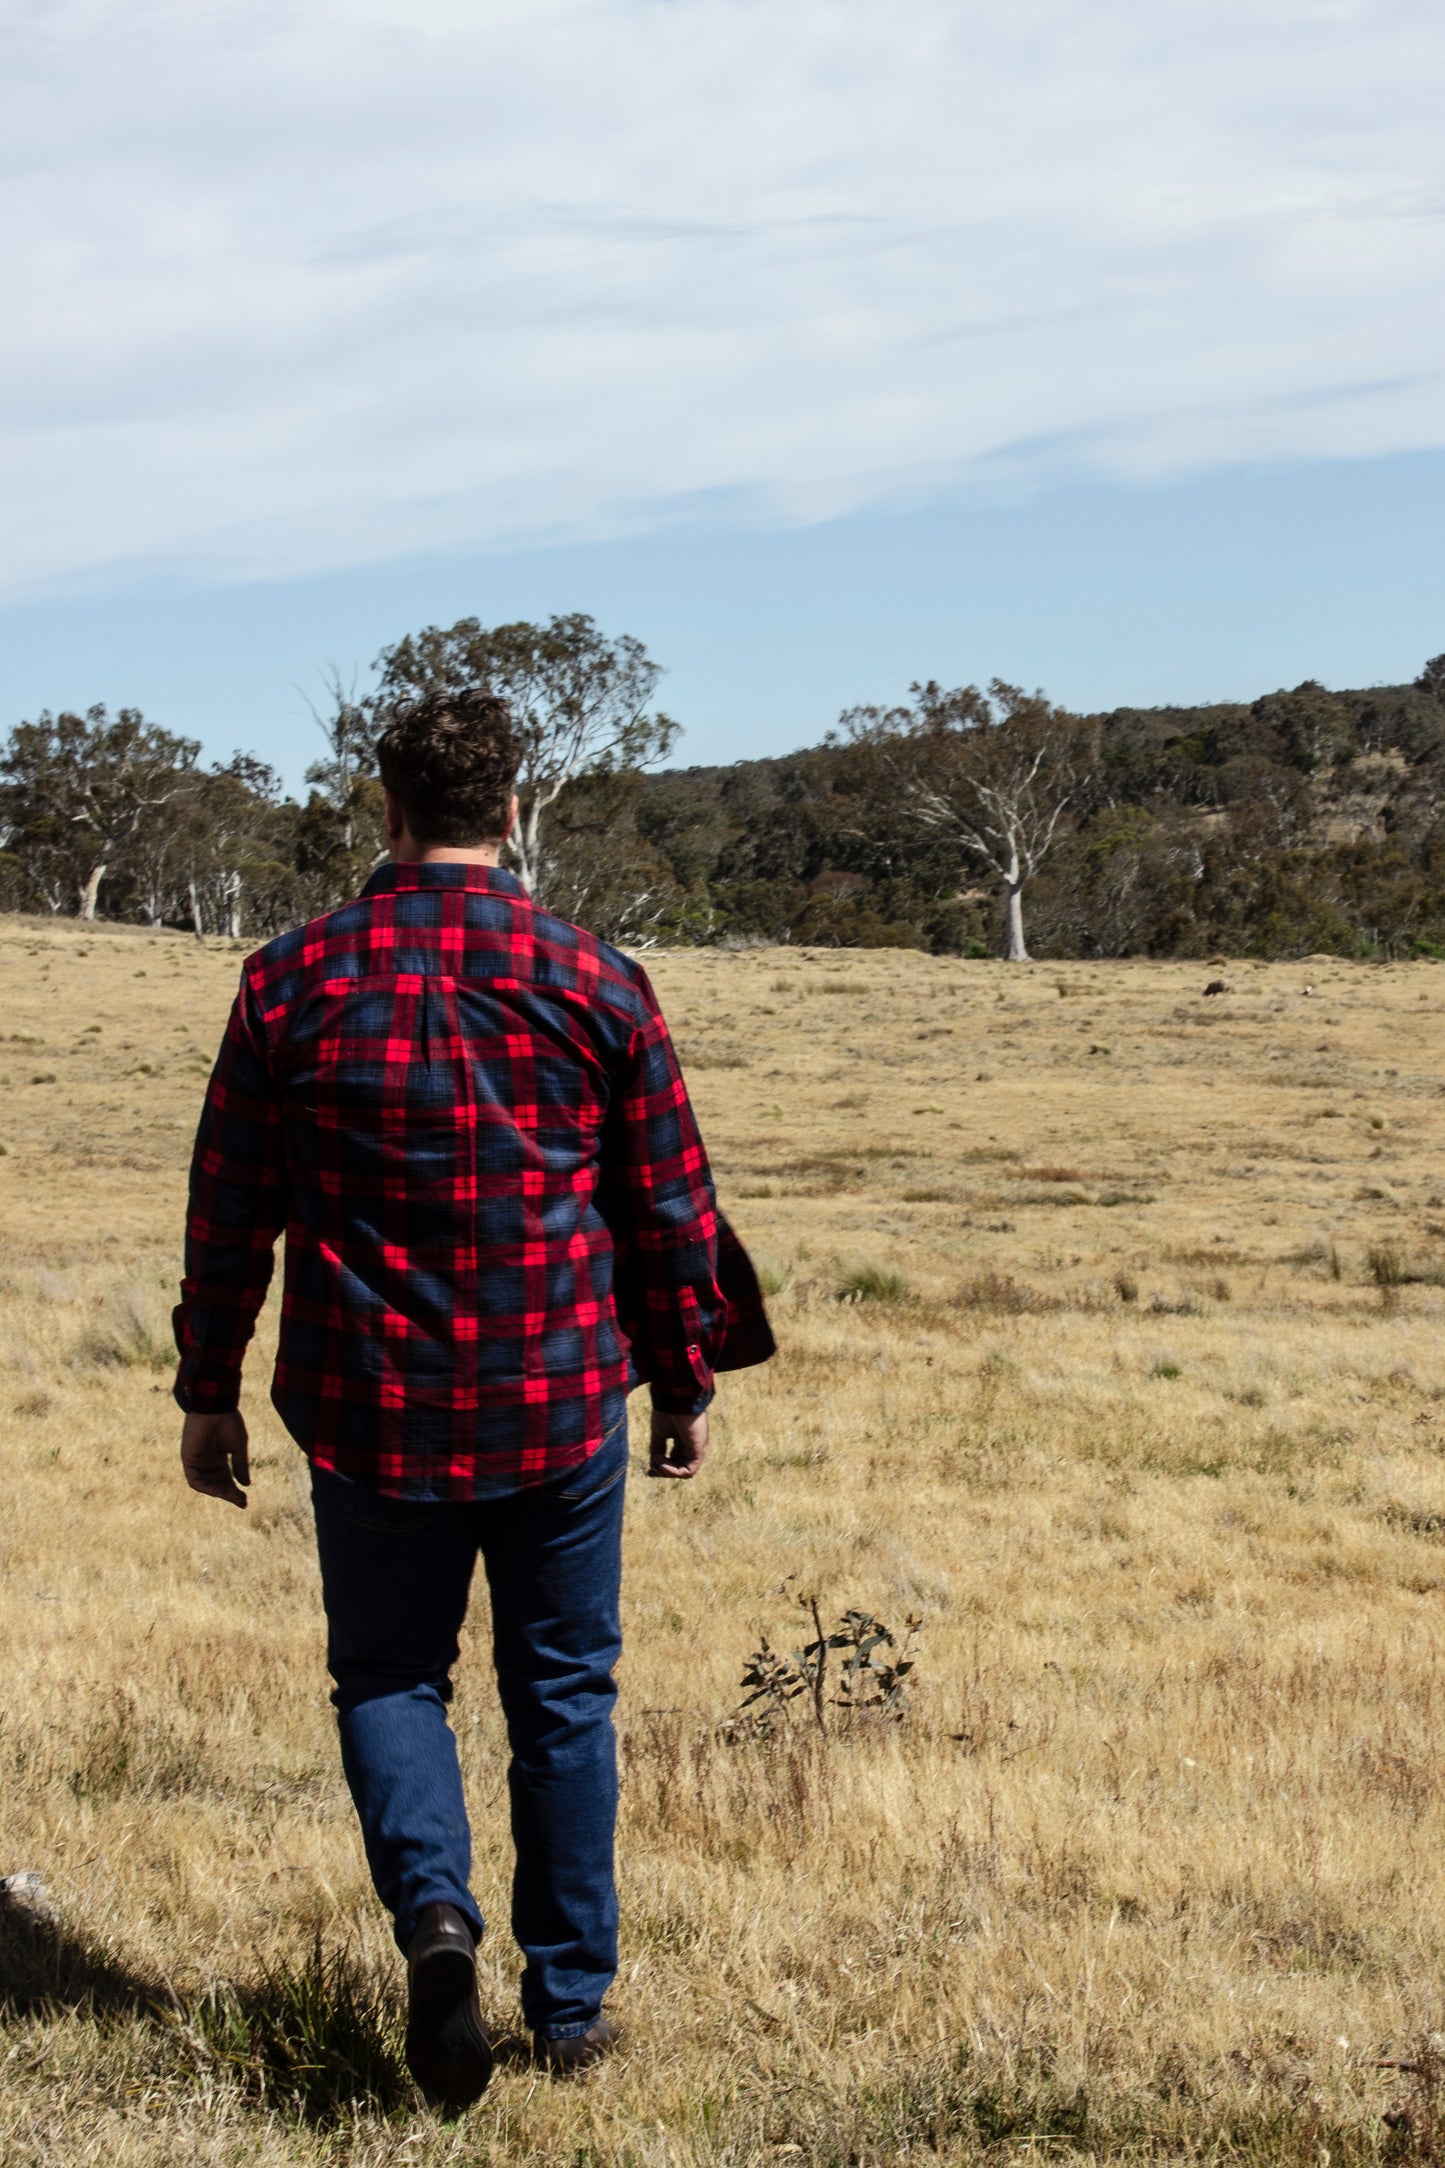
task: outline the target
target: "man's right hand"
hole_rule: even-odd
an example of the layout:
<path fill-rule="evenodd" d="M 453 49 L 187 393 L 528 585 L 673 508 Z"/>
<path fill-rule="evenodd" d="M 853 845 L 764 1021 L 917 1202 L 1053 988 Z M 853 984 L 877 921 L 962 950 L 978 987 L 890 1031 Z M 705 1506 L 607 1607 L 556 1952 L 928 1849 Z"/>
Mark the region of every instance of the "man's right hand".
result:
<path fill-rule="evenodd" d="M 709 1441 L 709 1420 L 707 1412 L 696 1415 L 672 1414 L 654 1408 L 652 1412 L 649 1478 L 690 1479 L 699 1472 L 707 1453 Z"/>
<path fill-rule="evenodd" d="M 245 1508 L 248 1500 L 241 1486 L 249 1484 L 248 1434 L 244 1420 L 238 1412 L 186 1414 L 182 1429 L 181 1458 L 186 1481 L 193 1490 Z"/>

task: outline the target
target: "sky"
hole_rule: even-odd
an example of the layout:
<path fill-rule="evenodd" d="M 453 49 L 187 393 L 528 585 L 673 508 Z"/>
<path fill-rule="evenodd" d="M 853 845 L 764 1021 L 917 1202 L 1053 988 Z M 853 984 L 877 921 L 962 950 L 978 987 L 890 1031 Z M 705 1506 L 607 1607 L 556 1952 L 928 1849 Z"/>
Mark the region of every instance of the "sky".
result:
<path fill-rule="evenodd" d="M 133 704 L 221 756 L 243 743 L 299 781 L 324 666 L 365 672 L 381 645 L 424 623 L 585 610 L 656 654 L 686 759 L 725 760 L 815 741 L 850 701 L 900 698 L 912 678 L 1011 678 L 1079 707 L 1245 696 L 1310 675 L 1355 685 L 1408 677 L 1445 644 L 1445 131 L 1439 124 L 1445 16 L 1433 0 L 673 0 L 0 0 L 6 131 L 0 150 L 0 730 L 42 707 Z"/>

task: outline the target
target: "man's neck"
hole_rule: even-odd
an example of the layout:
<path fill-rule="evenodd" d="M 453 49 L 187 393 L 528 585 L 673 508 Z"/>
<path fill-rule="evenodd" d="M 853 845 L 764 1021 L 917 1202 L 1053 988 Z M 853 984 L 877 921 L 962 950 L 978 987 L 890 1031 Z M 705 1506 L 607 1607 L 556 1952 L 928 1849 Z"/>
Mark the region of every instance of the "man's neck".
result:
<path fill-rule="evenodd" d="M 399 835 L 394 830 L 388 836 L 388 855 L 394 863 L 435 864 L 455 863 L 496 868 L 499 864 L 503 840 L 484 841 L 473 845 L 449 845 L 421 846 L 404 828 Z"/>
<path fill-rule="evenodd" d="M 494 868 L 499 865 L 501 846 L 497 844 L 486 844 L 473 847 L 453 847 L 443 846 L 431 847 L 419 852 L 414 862 L 424 864 L 441 864 L 450 863 L 485 866 Z"/>

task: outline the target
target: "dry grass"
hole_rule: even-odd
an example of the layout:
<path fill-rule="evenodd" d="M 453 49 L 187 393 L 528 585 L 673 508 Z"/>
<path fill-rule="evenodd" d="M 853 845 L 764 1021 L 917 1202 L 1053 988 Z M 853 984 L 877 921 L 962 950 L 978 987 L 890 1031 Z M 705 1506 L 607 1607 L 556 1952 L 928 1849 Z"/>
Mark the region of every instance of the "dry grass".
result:
<path fill-rule="evenodd" d="M 0 1612 L 10 1653 L 0 1735 L 0 1870 L 44 1873 L 57 1919 L 0 1909 L 0 2158 L 11 2164 L 575 2163 L 708 2164 L 1129 2159 L 1341 2163 L 1433 2158 L 1445 2003 L 1445 1289 L 1445 974 L 1430 966 L 1233 967 L 1229 1003 L 1202 1002 L 1202 967 L 1071 965 L 1067 978 L 903 955 L 686 954 L 649 960 L 684 1043 L 748 1056 L 699 1068 L 695 1093 L 733 1216 L 766 1265 L 784 1352 L 768 1371 L 726 1384 L 715 1461 L 698 1487 L 635 1486 L 622 1701 L 625 2054 L 570 2089 L 507 2060 L 481 2109 L 453 2127 L 419 2113 L 396 2062 L 397 1966 L 369 1889 L 336 1761 L 300 1463 L 265 1402 L 266 1321 L 248 1387 L 257 1481 L 245 1519 L 188 1496 L 174 1474 L 177 1421 L 155 1353 L 173 1283 L 188 1137 L 238 961 L 217 943 L 0 921 L 0 1413 Z M 802 1645 L 812 1593 L 824 1613 L 924 1614 L 912 1714 L 900 1725 L 838 1717 L 823 1737 L 803 1703 L 771 1737 L 727 1727 L 749 1651 Z M 490 2014 L 514 2025 L 501 1743 L 476 1620 L 455 1708 L 474 1807 Z"/>

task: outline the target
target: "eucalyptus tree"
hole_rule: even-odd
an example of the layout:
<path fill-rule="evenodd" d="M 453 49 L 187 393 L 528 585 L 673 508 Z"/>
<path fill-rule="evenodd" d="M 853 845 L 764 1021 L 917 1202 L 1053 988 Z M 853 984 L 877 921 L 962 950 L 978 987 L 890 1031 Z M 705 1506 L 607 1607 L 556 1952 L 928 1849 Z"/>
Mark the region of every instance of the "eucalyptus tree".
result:
<path fill-rule="evenodd" d="M 80 917 L 94 920 L 106 877 L 137 856 L 145 831 L 192 787 L 200 745 L 148 723 L 138 709 L 123 708 L 112 718 L 102 704 L 81 714 L 43 712 L 36 721 L 17 724 L 0 759 L 12 851 L 24 862 L 28 854 L 48 868 L 52 887 L 64 869 L 75 894 Z"/>
<path fill-rule="evenodd" d="M 833 739 L 863 754 L 874 788 L 892 799 L 888 812 L 917 827 L 944 833 L 993 872 L 1004 890 L 1007 959 L 1028 962 L 1022 891 L 1043 864 L 1094 760 L 1094 726 L 1035 695 L 996 679 L 985 693 L 973 685 L 946 692 L 935 680 L 911 685 L 911 707 L 859 707 L 845 712 Z"/>
<path fill-rule="evenodd" d="M 524 888 L 540 898 L 546 886 L 545 822 L 549 811 L 570 782 L 618 771 L 641 769 L 667 755 L 681 727 L 651 704 L 664 671 L 630 635 L 606 636 L 589 615 L 574 613 L 540 623 L 518 622 L 487 629 L 473 616 L 444 629 L 431 626 L 388 647 L 377 660 L 381 676 L 374 704 L 381 718 L 400 702 L 428 692 L 476 689 L 506 700 L 523 749 L 518 779 L 519 812 L 509 848 Z"/>

